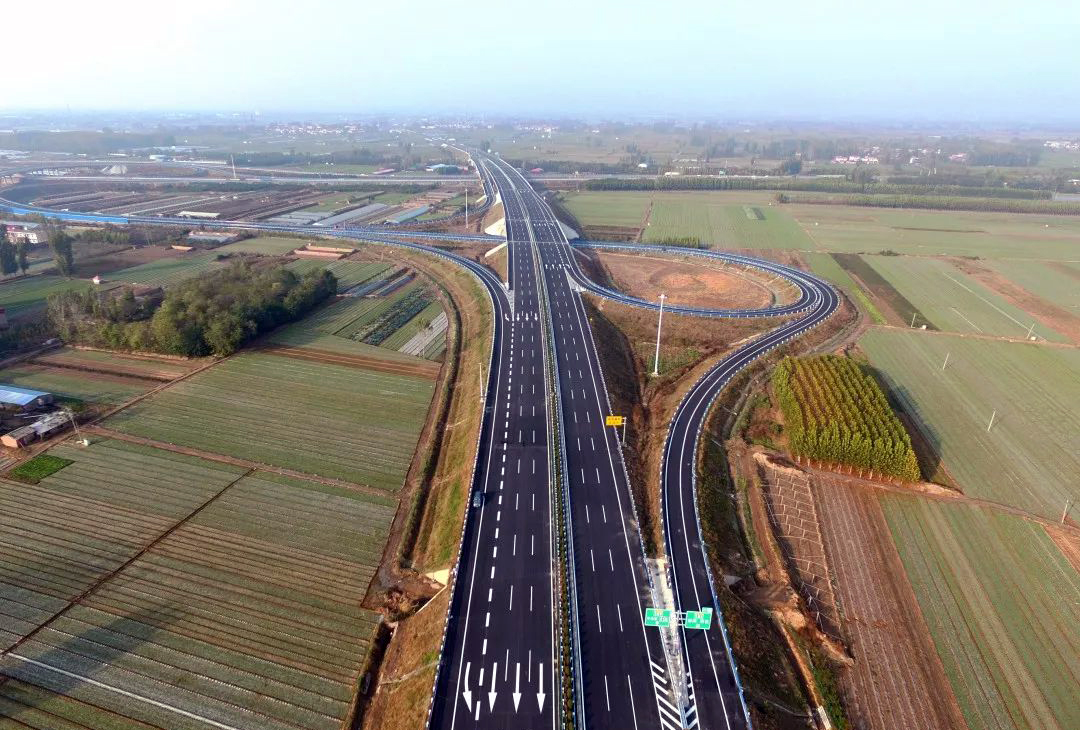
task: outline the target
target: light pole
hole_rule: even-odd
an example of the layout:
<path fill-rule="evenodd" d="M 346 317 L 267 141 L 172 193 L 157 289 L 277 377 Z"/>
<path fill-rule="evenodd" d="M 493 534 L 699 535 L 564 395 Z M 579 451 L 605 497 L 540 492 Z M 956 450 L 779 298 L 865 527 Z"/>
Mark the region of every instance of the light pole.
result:
<path fill-rule="evenodd" d="M 660 340 L 662 323 L 663 309 L 665 296 L 662 292 L 659 297 L 660 303 L 657 338 L 656 345 L 653 376 L 658 376 Z"/>

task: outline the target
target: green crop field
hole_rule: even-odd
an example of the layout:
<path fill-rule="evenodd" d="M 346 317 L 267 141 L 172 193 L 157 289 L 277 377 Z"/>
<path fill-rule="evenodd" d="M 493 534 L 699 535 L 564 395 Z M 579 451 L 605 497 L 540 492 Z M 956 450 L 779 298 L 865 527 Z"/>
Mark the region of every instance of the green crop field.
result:
<path fill-rule="evenodd" d="M 1080 576 L 1063 556 L 1038 523 L 972 506 L 930 502 L 920 498 L 891 495 L 882 498 L 887 520 L 948 677 L 967 722 L 973 730 L 1070 729 L 1080 727 L 1080 704 L 1077 700 L 1077 687 L 1080 683 Z"/>
<path fill-rule="evenodd" d="M 17 280 L 0 282 L 0 306 L 6 309 L 8 317 L 16 317 L 44 308 L 46 299 L 50 294 L 79 289 L 88 289 L 93 285 L 85 280 L 48 275 L 39 275 Z"/>
<path fill-rule="evenodd" d="M 325 268 L 335 275 L 338 280 L 338 290 L 343 291 L 362 283 L 372 280 L 387 270 L 390 266 L 384 263 L 347 260 L 335 260 L 299 259 L 286 264 L 288 268 L 301 275 L 310 271 Z"/>
<path fill-rule="evenodd" d="M 247 239 L 223 245 L 213 250 L 217 253 L 249 253 L 269 255 L 284 255 L 313 242 L 308 240 L 290 237 L 264 236 Z"/>
<path fill-rule="evenodd" d="M 112 272 L 103 277 L 104 281 L 131 284 L 166 287 L 194 277 L 202 273 L 226 265 L 221 261 L 217 260 L 218 252 L 193 253 L 181 258 L 167 258 Z"/>
<path fill-rule="evenodd" d="M 997 260 L 990 263 L 991 268 L 1028 291 L 1075 314 L 1080 316 L 1080 269 L 1065 263 L 1011 260 Z"/>
<path fill-rule="evenodd" d="M 867 262 L 938 329 L 963 333 L 989 334 L 1013 337 L 1026 337 L 1030 326 L 1034 322 L 1033 334 L 1055 342 L 1068 341 L 1065 337 L 1047 327 L 960 271 L 948 262 L 929 258 L 901 256 L 863 256 Z"/>
<path fill-rule="evenodd" d="M 723 193 L 692 193 L 662 193 L 655 196 L 653 208 L 644 238 L 647 242 L 690 236 L 699 239 L 704 246 L 725 249 L 811 249 L 813 244 L 794 221 L 779 207 L 766 204 L 750 205 L 735 202 Z"/>
<path fill-rule="evenodd" d="M 854 253 L 877 253 L 884 250 L 923 256 L 977 256 L 983 258 L 1028 258 L 1052 260 L 1080 260 L 1080 222 L 1073 216 L 1018 215 L 1005 213 L 912 211 L 823 205 L 786 205 L 783 209 L 808 231 L 818 250 Z"/>
<path fill-rule="evenodd" d="M 82 369 L 164 380 L 174 379 L 188 372 L 203 362 L 198 359 L 191 360 L 133 356 L 108 351 L 80 349 L 65 347 L 58 350 L 52 350 L 34 358 L 33 362 L 37 364 L 57 365 L 75 369 Z"/>
<path fill-rule="evenodd" d="M 904 330 L 871 329 L 858 341 L 873 366 L 881 372 L 943 458 L 946 467 L 967 494 L 1015 506 L 1047 518 L 1057 519 L 1068 496 L 1075 496 L 1075 479 L 1080 470 L 1080 363 L 1080 350 L 1042 345 L 969 338 Z M 993 427 L 987 432 L 990 418 L 996 410 Z M 941 370 L 947 354 L 948 366 Z"/>
<path fill-rule="evenodd" d="M 19 546 L 0 555 L 0 643 L 5 649 L 17 636 L 29 637 L 12 653 L 0 659 L 0 718 L 11 717 L 28 727 L 103 730 L 202 730 L 208 721 L 243 730 L 339 730 L 347 715 L 379 615 L 359 607 L 381 556 L 395 509 L 394 501 L 115 441 L 102 441 L 85 448 L 61 446 L 49 452 L 73 461 L 35 486 L 0 481 L 2 542 Z"/>
<path fill-rule="evenodd" d="M 152 389 L 156 384 L 148 380 L 119 376 L 105 376 L 94 373 L 82 373 L 76 370 L 29 364 L 21 364 L 0 370 L 0 383 L 50 392 L 60 397 L 98 403 L 119 404 Z"/>
<path fill-rule="evenodd" d="M 432 379 L 264 354 L 242 354 L 189 378 L 109 418 L 104 425 L 123 432 L 300 471 L 360 483 L 394 492 L 402 487 L 435 388 Z"/>
<path fill-rule="evenodd" d="M 583 192 L 564 194 L 564 205 L 583 226 L 606 226 L 637 227 L 641 225 L 652 198 L 653 194 L 644 192 Z"/>
<path fill-rule="evenodd" d="M 858 306 L 869 316 L 874 323 L 885 324 L 886 320 L 864 291 L 846 270 L 842 268 L 830 254 L 817 252 L 807 252 L 802 254 L 813 273 L 824 278 L 842 290 L 857 302 Z"/>

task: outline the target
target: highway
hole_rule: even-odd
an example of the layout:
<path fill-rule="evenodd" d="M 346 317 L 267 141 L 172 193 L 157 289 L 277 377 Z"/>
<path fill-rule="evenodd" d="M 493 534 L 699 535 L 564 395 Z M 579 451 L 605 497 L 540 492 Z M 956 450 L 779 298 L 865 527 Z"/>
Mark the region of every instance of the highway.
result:
<path fill-rule="evenodd" d="M 489 269 L 461 256 L 404 240 L 404 232 L 333 229 L 318 233 L 421 250 L 448 258 L 477 276 L 490 296 L 494 312 L 493 350 L 484 405 L 485 411 L 457 567 L 453 575 L 451 605 L 428 723 L 435 728 L 555 728 L 559 723 L 561 659 L 557 651 L 562 631 L 571 636 L 575 711 L 580 728 L 745 728 L 750 723 L 721 618 L 708 631 L 680 629 L 665 648 L 658 629 L 643 626 L 644 609 L 662 600 L 646 560 L 617 432 L 603 423 L 610 410 L 605 383 L 580 292 L 587 291 L 634 306 L 656 309 L 656 304 L 596 285 L 583 273 L 549 206 L 517 171 L 497 158 L 476 156 L 479 172 L 499 192 L 506 214 L 510 282 L 505 287 Z M 716 310 L 667 306 L 666 310 L 704 317 L 793 317 L 725 358 L 691 388 L 676 412 L 665 446 L 661 484 L 668 571 L 664 578 L 679 611 L 711 607 L 721 616 L 702 543 L 696 505 L 695 457 L 708 407 L 734 375 L 752 361 L 826 319 L 839 304 L 834 290 L 819 279 L 789 267 L 734 254 L 664 247 L 682 255 L 706 256 L 760 269 L 791 281 L 800 291 L 794 304 L 753 310 Z M 563 623 L 555 610 L 559 564 L 555 556 L 554 499 L 565 504 L 570 553 L 567 581 L 572 600 L 570 614 Z M 101 216 L 34 209 L 0 199 L 0 207 L 19 213 L 40 213 L 70 220 L 127 223 L 176 224 L 168 219 Z M 310 228 L 225 221 L 212 226 L 313 234 Z M 631 247 L 635 245 L 587 243 L 582 245 Z"/>

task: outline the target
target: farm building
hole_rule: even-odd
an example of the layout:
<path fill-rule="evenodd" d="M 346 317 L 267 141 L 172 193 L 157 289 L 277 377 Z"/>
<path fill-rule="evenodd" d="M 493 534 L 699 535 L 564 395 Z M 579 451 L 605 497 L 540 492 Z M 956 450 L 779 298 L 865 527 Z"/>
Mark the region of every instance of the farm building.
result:
<path fill-rule="evenodd" d="M 20 448 L 36 440 L 47 438 L 65 429 L 68 425 L 70 416 L 65 411 L 58 411 L 44 416 L 30 424 L 20 427 L 0 437 L 0 443 L 10 448 Z"/>
<path fill-rule="evenodd" d="M 18 387 L 13 385 L 0 383 L 0 406 L 7 408 L 14 408 L 29 410 L 52 404 L 55 399 L 51 393 Z"/>
<path fill-rule="evenodd" d="M 1 224 L 5 226 L 8 240 L 12 243 L 17 243 L 24 240 L 32 245 L 45 242 L 45 234 L 41 229 L 39 224 L 35 223 L 19 221 L 0 221 Z"/>
<path fill-rule="evenodd" d="M 192 241 L 202 243 L 221 244 L 225 244 L 236 240 L 237 234 L 215 233 L 193 231 L 188 234 L 187 238 Z"/>
<path fill-rule="evenodd" d="M 387 223 L 398 224 L 420 217 L 429 211 L 430 207 L 425 205 L 407 210 L 385 219 Z"/>

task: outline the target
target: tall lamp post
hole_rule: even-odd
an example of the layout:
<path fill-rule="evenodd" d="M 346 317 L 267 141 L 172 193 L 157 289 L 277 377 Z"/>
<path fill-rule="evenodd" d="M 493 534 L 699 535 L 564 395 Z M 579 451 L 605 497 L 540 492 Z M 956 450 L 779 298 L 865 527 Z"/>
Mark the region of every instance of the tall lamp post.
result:
<path fill-rule="evenodd" d="M 661 329 L 665 296 L 662 292 L 659 297 L 660 303 L 657 337 L 654 364 L 653 376 L 658 376 L 659 356 Z"/>

